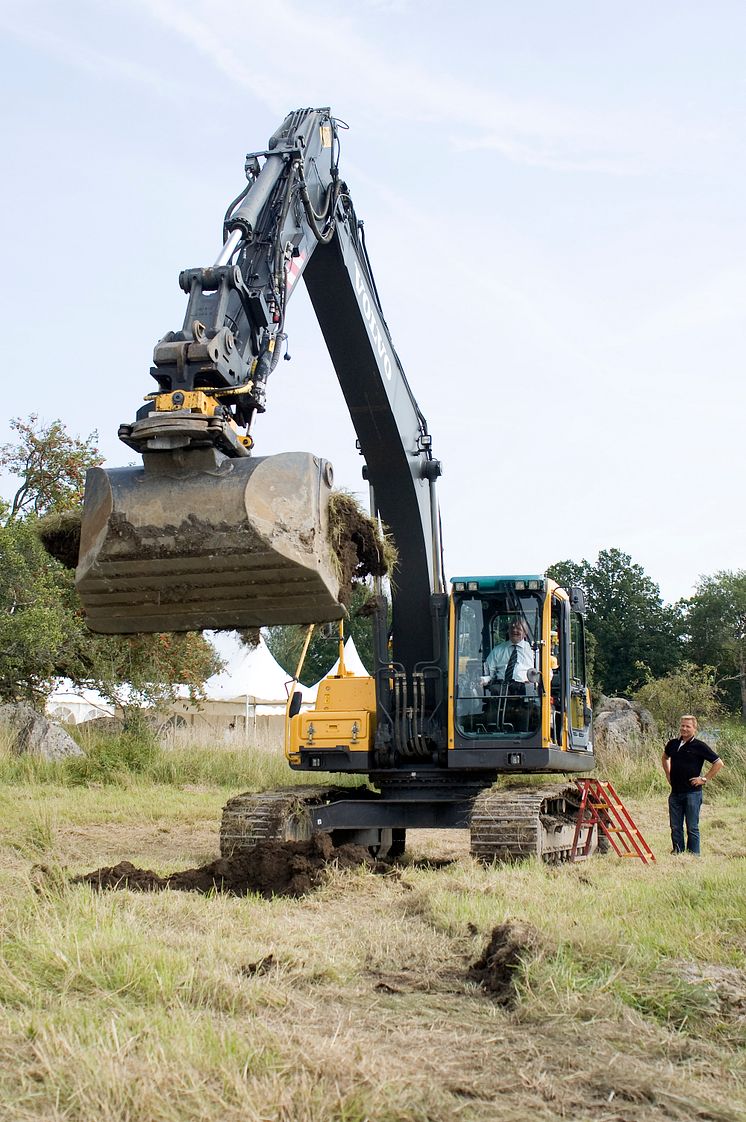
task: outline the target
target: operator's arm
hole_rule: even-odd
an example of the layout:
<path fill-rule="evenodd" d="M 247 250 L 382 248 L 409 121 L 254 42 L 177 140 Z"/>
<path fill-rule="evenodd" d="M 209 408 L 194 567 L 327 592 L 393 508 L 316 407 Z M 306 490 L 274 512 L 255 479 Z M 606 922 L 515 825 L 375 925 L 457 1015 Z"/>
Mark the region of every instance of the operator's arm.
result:
<path fill-rule="evenodd" d="M 489 681 L 494 680 L 502 676 L 499 664 L 501 659 L 501 654 L 504 654 L 504 644 L 498 643 L 489 653 L 485 661 L 485 667 L 486 675 L 482 683 L 486 685 Z M 506 658 L 503 662 L 502 671 L 505 669 Z"/>

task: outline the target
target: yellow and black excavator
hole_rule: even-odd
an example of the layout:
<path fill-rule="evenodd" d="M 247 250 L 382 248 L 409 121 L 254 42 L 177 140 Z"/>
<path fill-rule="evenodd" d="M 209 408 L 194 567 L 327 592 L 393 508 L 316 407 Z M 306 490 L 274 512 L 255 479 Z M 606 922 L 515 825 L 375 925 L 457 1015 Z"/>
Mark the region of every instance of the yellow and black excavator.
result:
<path fill-rule="evenodd" d="M 354 426 L 374 514 L 389 528 L 399 555 L 389 601 L 377 585 L 372 618 L 375 664 L 368 678 L 340 672 L 322 682 L 314 711 L 301 713 L 299 692 L 288 698 L 288 763 L 295 771 L 368 775 L 371 785 L 358 788 L 311 786 L 234 798 L 225 809 L 221 839 L 224 853 L 245 849 L 265 838 L 323 831 L 392 854 L 402 853 L 407 828 L 471 828 L 473 852 L 487 858 L 536 854 L 555 861 L 569 854 L 579 796 L 573 784 L 494 787 L 498 775 L 584 772 L 593 768 L 590 699 L 586 683 L 583 594 L 578 588 L 565 591 L 540 573 L 453 577 L 448 591 L 443 571 L 436 483 L 441 473 L 425 418 L 417 405 L 385 323 L 359 220 L 338 169 L 340 124 L 327 108 L 298 110 L 288 116 L 263 150 L 246 156 L 247 185 L 225 214 L 222 248 L 214 266 L 182 271 L 178 282 L 189 299 L 183 327 L 159 340 L 151 372 L 158 387 L 119 437 L 142 456 L 142 467 L 91 471 L 87 479 L 77 583 L 91 629 L 108 633 L 257 627 L 285 623 L 315 624 L 338 620 L 344 615 L 328 531 L 332 465 L 310 452 L 255 456 L 252 425 L 266 407 L 267 382 L 283 350 L 288 300 L 303 276 Z"/>

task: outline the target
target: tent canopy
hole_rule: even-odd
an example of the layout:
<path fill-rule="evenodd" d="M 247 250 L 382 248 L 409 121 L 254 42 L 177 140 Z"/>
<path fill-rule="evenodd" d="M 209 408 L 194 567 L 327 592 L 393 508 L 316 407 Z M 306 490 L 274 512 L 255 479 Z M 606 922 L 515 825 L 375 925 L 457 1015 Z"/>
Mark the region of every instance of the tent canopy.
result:
<path fill-rule="evenodd" d="M 209 637 L 226 664 L 225 670 L 209 679 L 206 685 L 207 698 L 222 699 L 231 699 L 248 696 L 266 704 L 284 704 L 292 681 L 290 677 L 274 659 L 262 636 L 256 648 L 248 649 L 235 633 L 217 632 Z M 368 676 L 351 637 L 345 642 L 345 669 L 358 674 Z M 297 684 L 295 689 L 300 690 L 304 703 L 315 703 L 318 683 L 310 687 Z M 339 663 L 338 659 L 329 675 L 338 674 Z"/>

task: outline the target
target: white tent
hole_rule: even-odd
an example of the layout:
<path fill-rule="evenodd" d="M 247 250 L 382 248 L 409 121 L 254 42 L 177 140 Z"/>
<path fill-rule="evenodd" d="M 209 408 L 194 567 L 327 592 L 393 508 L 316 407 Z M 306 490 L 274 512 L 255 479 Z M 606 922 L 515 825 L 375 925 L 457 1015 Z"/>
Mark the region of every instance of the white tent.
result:
<path fill-rule="evenodd" d="M 350 637 L 345 641 L 344 654 L 345 672 L 363 676 L 368 676 L 369 672 L 364 665 L 358 653 L 352 637 Z M 339 658 L 330 671 L 328 676 L 336 676 L 339 672 Z M 318 684 L 314 688 L 318 688 Z"/>
<path fill-rule="evenodd" d="M 68 679 L 61 679 L 56 683 L 55 688 L 46 700 L 46 713 L 55 720 L 77 724 L 104 716 L 112 716 L 115 712 L 115 707 L 94 690 L 83 688 L 77 689 Z"/>
<path fill-rule="evenodd" d="M 259 713 L 277 711 L 278 706 L 284 706 L 292 680 L 274 659 L 262 637 L 257 648 L 247 649 L 235 633 L 215 633 L 209 637 L 226 664 L 225 670 L 209 679 L 205 686 L 208 699 L 221 700 L 244 698 L 249 697 Z M 368 676 L 351 637 L 345 643 L 345 671 Z M 304 706 L 315 704 L 318 682 L 311 687 L 295 686 L 301 692 Z M 340 668 L 338 658 L 329 673 L 335 676 Z"/>
<path fill-rule="evenodd" d="M 208 699 L 223 700 L 249 697 L 259 713 L 276 711 L 285 705 L 292 679 L 276 662 L 262 638 L 256 648 L 249 649 L 243 644 L 235 633 L 215 633 L 209 637 L 226 664 L 225 670 L 207 681 L 205 689 Z M 309 688 L 298 685 L 305 704 L 312 704 L 316 697 L 316 686 Z"/>

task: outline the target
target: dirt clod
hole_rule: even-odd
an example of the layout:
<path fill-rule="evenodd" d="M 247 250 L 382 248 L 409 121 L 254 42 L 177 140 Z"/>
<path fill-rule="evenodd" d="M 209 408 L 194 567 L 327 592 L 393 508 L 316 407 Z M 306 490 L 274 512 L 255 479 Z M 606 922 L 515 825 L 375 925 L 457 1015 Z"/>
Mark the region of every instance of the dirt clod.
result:
<path fill-rule="evenodd" d="M 75 510 L 48 514 L 39 519 L 36 525 L 36 532 L 46 552 L 64 565 L 67 569 L 75 569 L 78 563 L 82 516 L 82 507 Z"/>
<path fill-rule="evenodd" d="M 540 934 L 531 924 L 514 921 L 508 921 L 495 927 L 481 957 L 470 967 L 469 976 L 478 981 L 484 990 L 491 994 L 499 1004 L 509 1008 L 515 1004 L 516 996 L 515 986 L 517 970 L 523 961 L 537 953 L 543 943 Z"/>
<path fill-rule="evenodd" d="M 150 870 L 140 869 L 126 861 L 73 878 L 71 884 L 90 884 L 94 889 L 117 889 L 128 888 L 138 891 L 154 891 L 172 889 L 205 893 L 215 890 L 241 896 L 253 891 L 267 898 L 277 895 L 299 897 L 322 885 L 330 866 L 348 868 L 365 865 L 375 869 L 376 863 L 366 848 L 349 844 L 335 848 L 329 835 L 317 835 L 307 841 L 291 842 L 266 841 L 260 843 L 248 853 L 230 858 L 223 858 L 199 867 L 176 872 L 163 877 Z"/>
<path fill-rule="evenodd" d="M 257 627 L 238 629 L 236 632 L 243 646 L 248 650 L 254 650 L 259 646 L 261 635 L 261 629 Z"/>
<path fill-rule="evenodd" d="M 240 972 L 244 977 L 252 977 L 268 973 L 276 964 L 275 956 L 271 953 L 254 962 L 248 963 L 241 967 Z"/>
<path fill-rule="evenodd" d="M 732 1018 L 742 1023 L 746 1023 L 746 969 L 712 963 L 681 961 L 674 964 L 681 980 L 688 985 L 704 987 L 710 993 L 713 1005 L 723 1018 Z"/>
<path fill-rule="evenodd" d="M 385 536 L 381 536 L 377 521 L 367 515 L 354 497 L 343 491 L 332 491 L 329 503 L 329 539 L 337 561 L 340 581 L 339 601 L 346 606 L 350 604 L 354 582 L 362 581 L 368 576 L 380 577 L 392 574 L 397 559 L 396 550 L 391 540 Z"/>

